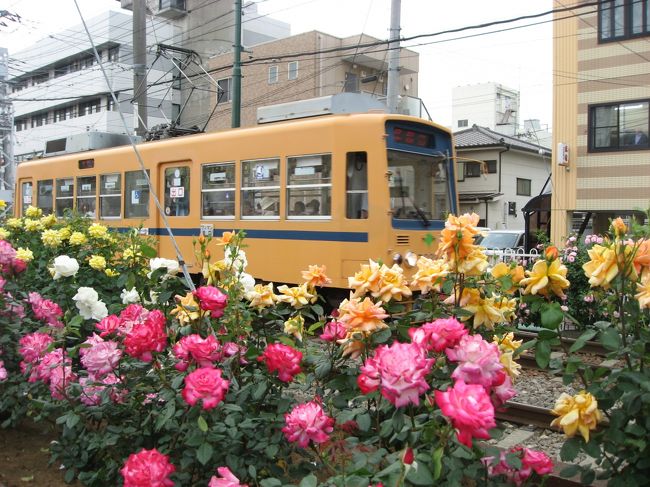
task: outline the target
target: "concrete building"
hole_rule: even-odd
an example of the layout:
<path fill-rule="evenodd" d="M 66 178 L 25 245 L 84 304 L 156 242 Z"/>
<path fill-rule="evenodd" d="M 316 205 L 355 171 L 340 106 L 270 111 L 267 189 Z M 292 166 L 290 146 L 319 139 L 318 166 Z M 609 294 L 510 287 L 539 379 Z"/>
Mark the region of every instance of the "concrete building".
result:
<path fill-rule="evenodd" d="M 553 188 L 551 227 L 553 241 L 560 244 L 573 228 L 585 227 L 591 222 L 594 232 L 606 231 L 610 217 L 640 215 L 638 211 L 650 208 L 650 146 L 648 139 L 650 124 L 650 20 L 648 0 L 602 1 L 593 6 L 582 0 L 575 3 L 575 15 L 556 14 L 554 25 L 554 137 Z M 565 7 L 562 2 L 554 1 L 554 8 Z M 582 221 L 573 223 L 576 215 L 582 216 Z"/>
<path fill-rule="evenodd" d="M 321 97 L 346 92 L 361 92 L 385 99 L 388 67 L 385 44 L 373 37 L 362 35 L 340 38 L 316 31 L 312 31 L 283 39 L 267 42 L 256 46 L 243 58 L 242 75 L 241 126 L 248 126 L 257 124 L 257 109 L 262 106 Z M 427 118 L 417 97 L 418 87 L 419 55 L 414 51 L 400 49 L 400 112 Z M 231 68 L 233 60 L 232 53 L 213 57 L 210 63 L 210 68 L 223 92 L 208 126 L 209 131 L 231 127 Z M 216 95 L 212 101 L 213 107 L 217 100 Z"/>
<path fill-rule="evenodd" d="M 133 57 L 131 28 L 132 20 L 130 14 L 111 11 L 86 21 L 109 81 L 110 87 L 116 94 L 121 111 L 126 115 L 128 130 L 123 125 L 100 65 L 96 61 L 87 35 L 82 24 L 45 38 L 25 50 L 11 54 L 8 83 L 11 88 L 11 99 L 13 103 L 15 136 L 14 155 L 16 160 L 42 156 L 65 149 L 66 136 L 90 132 L 104 134 L 124 134 L 132 131 L 135 120 L 132 98 L 133 92 Z M 169 120 L 178 109 L 179 95 L 170 89 L 173 75 L 166 70 L 172 65 L 162 60 L 150 74 L 150 78 L 159 80 L 160 84 L 148 93 L 149 124 L 162 123 Z M 167 23 L 151 20 L 157 35 L 172 35 L 171 27 Z M 148 61 L 153 62 L 153 53 Z"/>
<path fill-rule="evenodd" d="M 159 36 L 157 42 L 179 48 L 184 51 L 175 51 L 167 50 L 167 54 L 182 71 L 177 74 L 176 85 L 180 91 L 180 104 L 182 112 L 180 116 L 179 125 L 186 127 L 197 126 L 202 129 L 210 117 L 217 93 L 216 78 L 224 73 L 213 75 L 207 73 L 209 65 L 213 65 L 211 58 L 233 51 L 235 18 L 232 0 L 228 2 L 210 0 L 147 0 L 147 9 L 155 18 L 167 19 L 174 29 L 174 35 L 169 37 Z M 249 2 L 242 7 L 242 44 L 247 52 L 258 44 L 290 36 L 290 25 L 271 17 L 258 14 L 256 3 Z M 118 0 L 122 8 L 133 10 L 133 0 Z M 247 58 L 247 53 L 243 52 L 242 59 Z M 192 55 L 187 55 L 187 51 L 191 51 Z"/>
<path fill-rule="evenodd" d="M 452 91 L 452 129 L 457 130 L 474 126 L 486 127 L 493 131 L 512 136 L 516 135 L 520 125 L 520 95 L 518 91 L 493 82 L 489 82 L 455 87 Z"/>
<path fill-rule="evenodd" d="M 476 212 L 481 218 L 479 225 L 495 229 L 512 229 L 523 230 L 525 226 L 522 209 L 530 199 L 547 190 L 549 186 L 551 151 L 539 145 L 499 133 L 484 127 L 474 126 L 454 133 L 458 164 L 457 187 L 459 195 L 460 213 Z"/>

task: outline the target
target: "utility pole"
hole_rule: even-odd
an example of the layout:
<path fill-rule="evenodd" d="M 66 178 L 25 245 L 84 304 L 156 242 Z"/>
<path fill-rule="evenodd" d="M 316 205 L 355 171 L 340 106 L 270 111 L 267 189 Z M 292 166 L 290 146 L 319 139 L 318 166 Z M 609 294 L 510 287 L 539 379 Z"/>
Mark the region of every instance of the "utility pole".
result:
<path fill-rule="evenodd" d="M 0 48 L 0 151 L 0 190 L 13 191 L 14 177 L 13 138 L 13 107 L 12 103 L 8 98 L 8 50 L 5 48 Z M 3 194 L 0 199 L 7 199 Z"/>
<path fill-rule="evenodd" d="M 146 64 L 146 0 L 133 0 L 133 52 L 134 62 L 133 66 L 134 72 L 134 93 L 133 98 L 134 102 L 137 106 L 137 122 L 135 130 L 136 135 L 144 136 L 147 130 L 148 119 L 147 116 L 147 87 Z"/>
<path fill-rule="evenodd" d="M 401 0 L 392 0 L 391 5 L 391 22 L 389 36 L 388 73 L 387 80 L 387 105 L 389 113 L 397 113 L 398 102 L 400 89 L 400 26 Z"/>
<path fill-rule="evenodd" d="M 241 97 L 241 81 L 242 77 L 241 70 L 241 54 L 242 50 L 241 37 L 242 15 L 242 0 L 234 0 L 234 6 L 235 26 L 234 35 L 234 55 L 232 81 L 232 128 L 240 127 Z"/>

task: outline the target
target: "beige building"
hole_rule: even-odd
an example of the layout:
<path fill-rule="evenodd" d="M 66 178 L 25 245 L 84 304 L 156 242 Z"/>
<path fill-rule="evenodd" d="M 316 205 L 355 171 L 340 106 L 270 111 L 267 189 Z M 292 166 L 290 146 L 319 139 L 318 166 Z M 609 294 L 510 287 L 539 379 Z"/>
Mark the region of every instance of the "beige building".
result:
<path fill-rule="evenodd" d="M 331 95 L 346 92 L 365 92 L 385 99 L 388 64 L 387 45 L 375 38 L 364 35 L 338 38 L 315 30 L 283 39 L 267 42 L 253 47 L 252 51 L 242 55 L 241 126 L 256 125 L 258 107 Z M 206 130 L 219 130 L 231 127 L 231 95 L 233 54 L 229 53 L 211 58 L 209 69 L 219 86 L 219 101 Z M 400 109 L 419 116 L 412 107 L 407 110 L 406 104 L 417 96 L 418 86 L 419 54 L 402 48 L 400 54 L 400 94 L 402 98 Z M 213 97 L 213 103 L 217 103 L 217 97 Z"/>
<path fill-rule="evenodd" d="M 650 124 L 650 0 L 601 1 L 597 6 L 582 6 L 587 0 L 578 0 L 573 10 L 555 14 L 554 31 L 554 111 L 553 130 L 554 138 L 552 216 L 552 240 L 560 244 L 573 228 L 591 226 L 593 233 L 606 231 L 610 217 L 634 215 L 636 211 L 650 208 L 650 145 L 648 141 Z M 565 8 L 564 2 L 554 0 L 554 8 Z"/>

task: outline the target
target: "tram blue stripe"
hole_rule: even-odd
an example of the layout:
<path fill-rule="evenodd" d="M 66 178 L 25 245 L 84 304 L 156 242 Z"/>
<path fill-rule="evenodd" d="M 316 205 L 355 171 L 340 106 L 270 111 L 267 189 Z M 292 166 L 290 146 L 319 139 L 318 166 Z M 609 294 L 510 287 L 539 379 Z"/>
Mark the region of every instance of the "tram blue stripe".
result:
<path fill-rule="evenodd" d="M 269 239 L 290 240 L 321 241 L 344 242 L 368 242 L 368 232 L 342 232 L 308 231 L 276 230 L 263 230 L 243 229 L 246 233 L 247 238 Z M 199 237 L 201 231 L 197 228 L 171 228 L 174 236 L 184 237 L 191 236 Z M 149 235 L 162 236 L 166 236 L 168 231 L 164 228 L 148 228 Z M 219 236 L 225 231 L 240 230 L 232 227 L 221 229 L 215 228 L 212 235 Z M 123 227 L 118 229 L 120 231 L 128 231 Z"/>

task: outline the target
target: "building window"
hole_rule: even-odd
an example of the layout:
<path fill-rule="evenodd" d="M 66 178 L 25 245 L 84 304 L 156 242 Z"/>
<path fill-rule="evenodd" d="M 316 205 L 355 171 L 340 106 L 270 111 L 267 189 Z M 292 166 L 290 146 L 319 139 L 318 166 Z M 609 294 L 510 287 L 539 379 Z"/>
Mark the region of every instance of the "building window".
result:
<path fill-rule="evenodd" d="M 486 160 L 488 161 L 484 161 L 487 167 L 487 173 L 490 174 L 496 174 L 497 172 L 497 161 L 495 160 Z"/>
<path fill-rule="evenodd" d="M 468 163 L 464 163 L 464 177 L 466 178 L 481 177 L 481 167 L 482 165 L 477 162 L 470 162 Z"/>
<path fill-rule="evenodd" d="M 36 115 L 32 116 L 31 124 L 31 128 L 39 127 L 47 124 L 48 122 L 48 118 L 47 113 L 43 113 Z"/>
<path fill-rule="evenodd" d="M 78 112 L 79 116 L 88 115 L 94 113 L 98 113 L 100 110 L 101 102 L 99 98 L 95 99 L 80 103 L 78 106 L 79 107 Z"/>
<path fill-rule="evenodd" d="M 231 101 L 231 88 L 232 78 L 225 78 L 223 79 L 217 80 L 217 103 L 226 103 Z"/>
<path fill-rule="evenodd" d="M 625 39 L 650 35 L 650 0 L 602 0 L 599 5 L 599 38 L 601 42 L 617 41 Z"/>
<path fill-rule="evenodd" d="M 294 80 L 298 78 L 298 61 L 293 61 L 288 63 L 288 80 Z"/>
<path fill-rule="evenodd" d="M 461 119 L 457 121 L 457 127 L 460 128 L 468 127 L 468 119 Z"/>
<path fill-rule="evenodd" d="M 516 190 L 516 194 L 518 195 L 525 196 L 530 196 L 531 194 L 531 180 L 529 179 L 517 178 L 516 181 L 517 186 Z"/>
<path fill-rule="evenodd" d="M 279 79 L 279 70 L 277 65 L 271 65 L 273 66 L 269 66 L 268 79 L 268 83 L 271 84 L 277 83 Z"/>
<path fill-rule="evenodd" d="M 119 46 L 114 46 L 116 47 L 109 48 L 107 52 L 107 60 L 113 62 L 117 62 L 119 59 Z"/>
<path fill-rule="evenodd" d="M 58 109 L 54 111 L 54 123 L 66 120 L 67 116 L 67 112 L 66 108 L 61 108 L 63 109 Z"/>
<path fill-rule="evenodd" d="M 325 217 L 331 216 L 331 172 L 332 158 L 330 154 L 291 157 L 287 158 L 287 199 L 288 205 L 287 212 L 288 218 Z"/>
<path fill-rule="evenodd" d="M 114 111 L 116 110 L 116 106 L 112 96 L 109 95 L 107 98 L 106 109 L 108 111 Z"/>
<path fill-rule="evenodd" d="M 589 148 L 590 152 L 605 151 L 646 149 L 650 147 L 648 140 L 650 125 L 650 100 L 644 100 L 613 104 L 593 106 L 589 106 Z"/>

